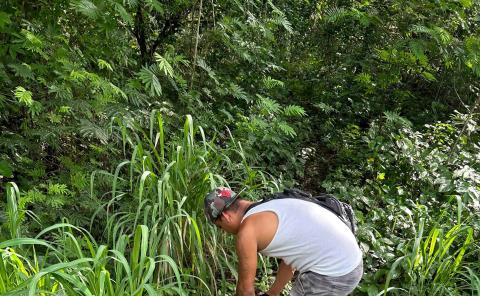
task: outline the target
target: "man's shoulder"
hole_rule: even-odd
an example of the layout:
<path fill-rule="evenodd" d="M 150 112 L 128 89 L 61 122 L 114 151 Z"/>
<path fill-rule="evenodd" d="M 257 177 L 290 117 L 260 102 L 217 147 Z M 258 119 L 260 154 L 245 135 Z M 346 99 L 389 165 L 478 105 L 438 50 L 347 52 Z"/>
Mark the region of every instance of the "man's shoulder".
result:
<path fill-rule="evenodd" d="M 239 231 L 245 231 L 254 230 L 258 228 L 262 228 L 266 226 L 266 224 L 272 224 L 272 222 L 274 222 L 278 221 L 277 215 L 272 211 L 271 211 L 267 210 L 259 212 L 254 213 L 250 215 L 243 219 L 240 226 Z"/>
<path fill-rule="evenodd" d="M 239 231 L 241 231 L 245 229 L 248 229 L 256 227 L 258 216 L 257 214 L 262 214 L 260 213 L 255 213 L 250 215 L 249 215 L 243 219 L 240 225 Z"/>
<path fill-rule="evenodd" d="M 270 211 L 262 211 L 249 216 L 243 221 L 240 227 L 239 232 L 239 236 L 248 236 L 252 239 L 256 240 L 259 250 L 263 249 L 270 243 L 274 236 L 277 230 L 279 222 L 277 217 L 275 213 Z"/>

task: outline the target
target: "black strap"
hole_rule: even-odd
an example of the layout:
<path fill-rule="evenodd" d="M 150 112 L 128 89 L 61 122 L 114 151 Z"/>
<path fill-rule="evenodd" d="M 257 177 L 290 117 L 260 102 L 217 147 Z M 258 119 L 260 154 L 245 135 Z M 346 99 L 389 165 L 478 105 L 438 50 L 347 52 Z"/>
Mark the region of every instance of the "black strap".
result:
<path fill-rule="evenodd" d="M 317 205 L 321 206 L 326 209 L 338 216 L 335 212 L 328 208 L 316 202 L 314 199 L 310 198 L 297 197 L 283 196 L 280 196 L 276 197 L 271 197 L 265 198 L 260 201 L 252 203 L 246 210 L 245 213 L 245 215 L 248 211 L 257 206 L 265 203 L 270 201 L 284 199 L 291 198 L 289 199 L 303 200 L 311 202 Z"/>
<path fill-rule="evenodd" d="M 259 205 L 273 200 L 286 199 L 286 198 L 297 199 L 307 201 L 319 205 L 335 214 L 337 216 L 339 215 L 333 211 L 333 210 L 329 208 L 324 206 L 316 201 L 313 197 L 306 195 L 300 195 L 292 196 L 286 195 L 282 193 L 278 193 L 266 197 L 259 201 L 253 203 L 246 209 L 245 214 L 250 210 L 255 207 Z"/>
<path fill-rule="evenodd" d="M 256 206 L 257 206 L 265 202 L 264 200 L 260 200 L 262 201 L 252 203 L 249 207 L 248 206 L 245 212 L 245 214 L 250 210 Z"/>
<path fill-rule="evenodd" d="M 332 213 L 336 215 L 339 220 L 345 224 L 353 231 L 349 222 L 350 221 L 345 221 L 345 220 L 342 216 L 337 213 L 332 209 L 320 203 L 313 197 L 312 196 L 301 191 L 296 189 L 292 189 L 296 192 L 301 192 L 302 194 L 298 194 L 294 196 L 289 196 L 289 194 L 274 194 L 267 197 L 266 197 L 260 201 L 252 203 L 246 210 L 245 213 L 246 215 L 248 211 L 257 206 L 273 200 L 286 199 L 286 198 L 297 199 L 306 201 L 311 202 L 323 208 L 328 210 Z"/>

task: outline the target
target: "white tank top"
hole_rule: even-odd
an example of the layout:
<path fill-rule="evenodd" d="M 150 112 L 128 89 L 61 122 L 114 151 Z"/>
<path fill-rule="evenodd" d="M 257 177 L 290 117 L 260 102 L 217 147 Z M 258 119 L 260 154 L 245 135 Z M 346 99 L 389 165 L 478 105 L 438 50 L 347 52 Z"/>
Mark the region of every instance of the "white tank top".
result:
<path fill-rule="evenodd" d="M 342 276 L 352 271 L 362 261 L 362 254 L 352 232 L 337 216 L 328 210 L 311 202 L 297 199 L 286 198 L 270 201 L 256 206 L 247 212 L 241 221 L 256 213 L 268 211 L 275 213 L 278 219 L 278 227 L 272 240 L 266 248 L 259 252 L 264 255 L 283 259 L 285 263 L 302 272 L 310 271 L 327 276 Z"/>

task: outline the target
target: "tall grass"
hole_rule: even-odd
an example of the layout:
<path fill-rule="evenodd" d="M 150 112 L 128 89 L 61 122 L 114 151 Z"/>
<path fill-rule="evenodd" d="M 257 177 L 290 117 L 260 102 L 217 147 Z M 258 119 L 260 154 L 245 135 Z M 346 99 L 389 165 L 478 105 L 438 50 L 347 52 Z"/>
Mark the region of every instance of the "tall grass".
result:
<path fill-rule="evenodd" d="M 181 295 L 188 294 L 183 288 L 183 280 L 177 265 L 173 259 L 165 255 L 149 256 L 150 246 L 150 230 L 144 225 L 137 225 L 133 235 L 120 233 L 112 248 L 102 245 L 98 245 L 88 231 L 67 223 L 59 223 L 45 229 L 34 238 L 21 237 L 20 224 L 23 213 L 19 211 L 18 202 L 20 195 L 18 187 L 13 183 L 9 183 L 6 189 L 6 200 L 7 226 L 11 239 L 0 242 L 0 295 L 7 295 L 109 295 L 170 295 L 174 293 Z M 173 273 L 174 277 L 167 279 L 154 278 L 153 272 L 157 264 L 162 264 Z M 48 241 L 42 238 L 49 237 Z"/>
<path fill-rule="evenodd" d="M 389 292 L 399 295 L 458 295 L 463 288 L 459 283 L 462 276 L 463 269 L 462 262 L 464 257 L 475 251 L 473 242 L 474 230 L 472 226 L 467 223 L 469 221 L 461 221 L 459 214 L 457 224 L 452 226 L 447 223 L 436 223 L 430 230 L 427 235 L 424 235 L 426 222 L 424 218 L 420 219 L 418 226 L 416 238 L 406 245 L 408 252 L 394 262 L 388 274 L 383 292 L 379 294 L 385 295 Z M 397 278 L 397 286 L 391 286 L 391 280 Z M 474 284 L 476 278 L 470 274 L 470 278 Z"/>
<path fill-rule="evenodd" d="M 97 244 L 87 231 L 66 223 L 60 223 L 43 230 L 36 238 L 16 238 L 0 243 L 0 294 L 5 295 L 103 295 L 170 295 L 174 293 L 181 295 L 187 295 L 186 291 L 182 287 L 182 277 L 176 264 L 169 256 L 160 256 L 152 257 L 148 256 L 149 248 L 149 229 L 142 224 L 137 227 L 134 236 L 121 235 L 113 248 Z M 155 264 L 164 263 L 171 269 L 175 276 L 168 280 L 158 281 L 153 274 Z M 22 252 L 30 256 L 22 256 L 14 249 L 21 246 L 30 252 Z M 57 237 L 56 241 L 47 241 L 40 238 L 44 236 L 52 236 Z"/>
<path fill-rule="evenodd" d="M 16 238 L 20 237 L 20 231 L 21 231 L 20 227 L 23 215 L 21 211 L 19 210 L 18 206 L 18 202 L 20 194 L 19 190 L 16 184 L 12 182 L 9 182 L 6 187 L 6 210 L 7 220 L 6 227 L 8 230 L 10 238 Z"/>
<path fill-rule="evenodd" d="M 126 159 L 119 164 L 112 177 L 111 198 L 100 211 L 106 211 L 106 237 L 109 242 L 116 241 L 121 233 L 132 233 L 140 224 L 150 228 L 149 257 L 166 256 L 173 258 L 181 271 L 185 285 L 191 289 L 191 293 L 210 295 L 216 291 L 221 291 L 225 294 L 229 285 L 234 282 L 235 270 L 227 263 L 233 260 L 232 251 L 224 252 L 221 246 L 225 244 L 231 244 L 230 238 L 218 234 L 215 228 L 208 226 L 203 213 L 203 200 L 205 195 L 216 186 L 221 185 L 233 186 L 244 193 L 254 188 L 276 186 L 270 177 L 248 165 L 240 144 L 230 137 L 226 148 L 222 149 L 213 144 L 214 140 L 208 141 L 202 128 L 194 126 L 192 117 L 188 115 L 178 134 L 166 133 L 163 118 L 159 112 L 152 112 L 148 131 L 141 128 L 134 121 L 127 118 L 118 118 L 114 121 L 121 135 Z M 160 282 L 174 277 L 173 270 L 165 262 L 156 264 L 153 277 Z M 228 185 L 227 178 L 232 182 Z"/>
<path fill-rule="evenodd" d="M 469 291 L 471 293 L 470 295 L 480 296 L 480 274 L 478 270 L 478 268 L 476 271 L 468 267 L 465 267 L 465 271 L 462 274 L 461 283 L 462 281 L 463 285 L 465 291 Z M 478 251 L 478 247 L 477 245 L 477 249 Z"/>
<path fill-rule="evenodd" d="M 224 244 L 232 244 L 231 238 L 222 235 L 213 227 L 208 225 L 203 213 L 203 199 L 206 193 L 218 185 L 231 185 L 245 193 L 255 188 L 269 188 L 277 186 L 270 177 L 247 165 L 241 145 L 230 137 L 226 148 L 221 148 L 207 140 L 203 128 L 194 126 L 192 117 L 188 116 L 178 134 L 166 131 L 161 113 L 153 112 L 150 118 L 149 128 L 145 130 L 132 118 L 115 118 L 111 128 L 117 129 L 121 138 L 125 159 L 120 161 L 113 173 L 98 171 L 92 174 L 90 188 L 91 198 L 106 199 L 103 207 L 99 208 L 91 220 L 90 231 L 72 225 L 66 220 L 45 229 L 34 238 L 22 237 L 22 222 L 27 211 L 19 208 L 20 191 L 13 182 L 6 187 L 7 209 L 7 231 L 9 239 L 0 243 L 0 294 L 5 295 L 175 295 L 197 295 L 228 294 L 230 288 L 234 286 L 236 274 L 234 263 L 233 248 L 224 248 Z M 97 181 L 99 175 L 111 177 L 111 189 L 106 193 L 98 190 Z M 97 243 L 91 233 L 95 232 L 102 243 Z"/>

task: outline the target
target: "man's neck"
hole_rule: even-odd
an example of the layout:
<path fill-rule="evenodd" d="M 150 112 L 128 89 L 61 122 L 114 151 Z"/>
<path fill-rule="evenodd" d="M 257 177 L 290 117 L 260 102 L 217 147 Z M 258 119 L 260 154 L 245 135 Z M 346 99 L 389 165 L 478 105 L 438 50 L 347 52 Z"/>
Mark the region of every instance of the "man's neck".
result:
<path fill-rule="evenodd" d="M 250 206 L 251 204 L 252 206 L 253 202 L 246 200 L 241 200 L 239 204 L 239 210 L 242 214 L 242 216 L 245 215 L 245 214 L 247 210 Z"/>

